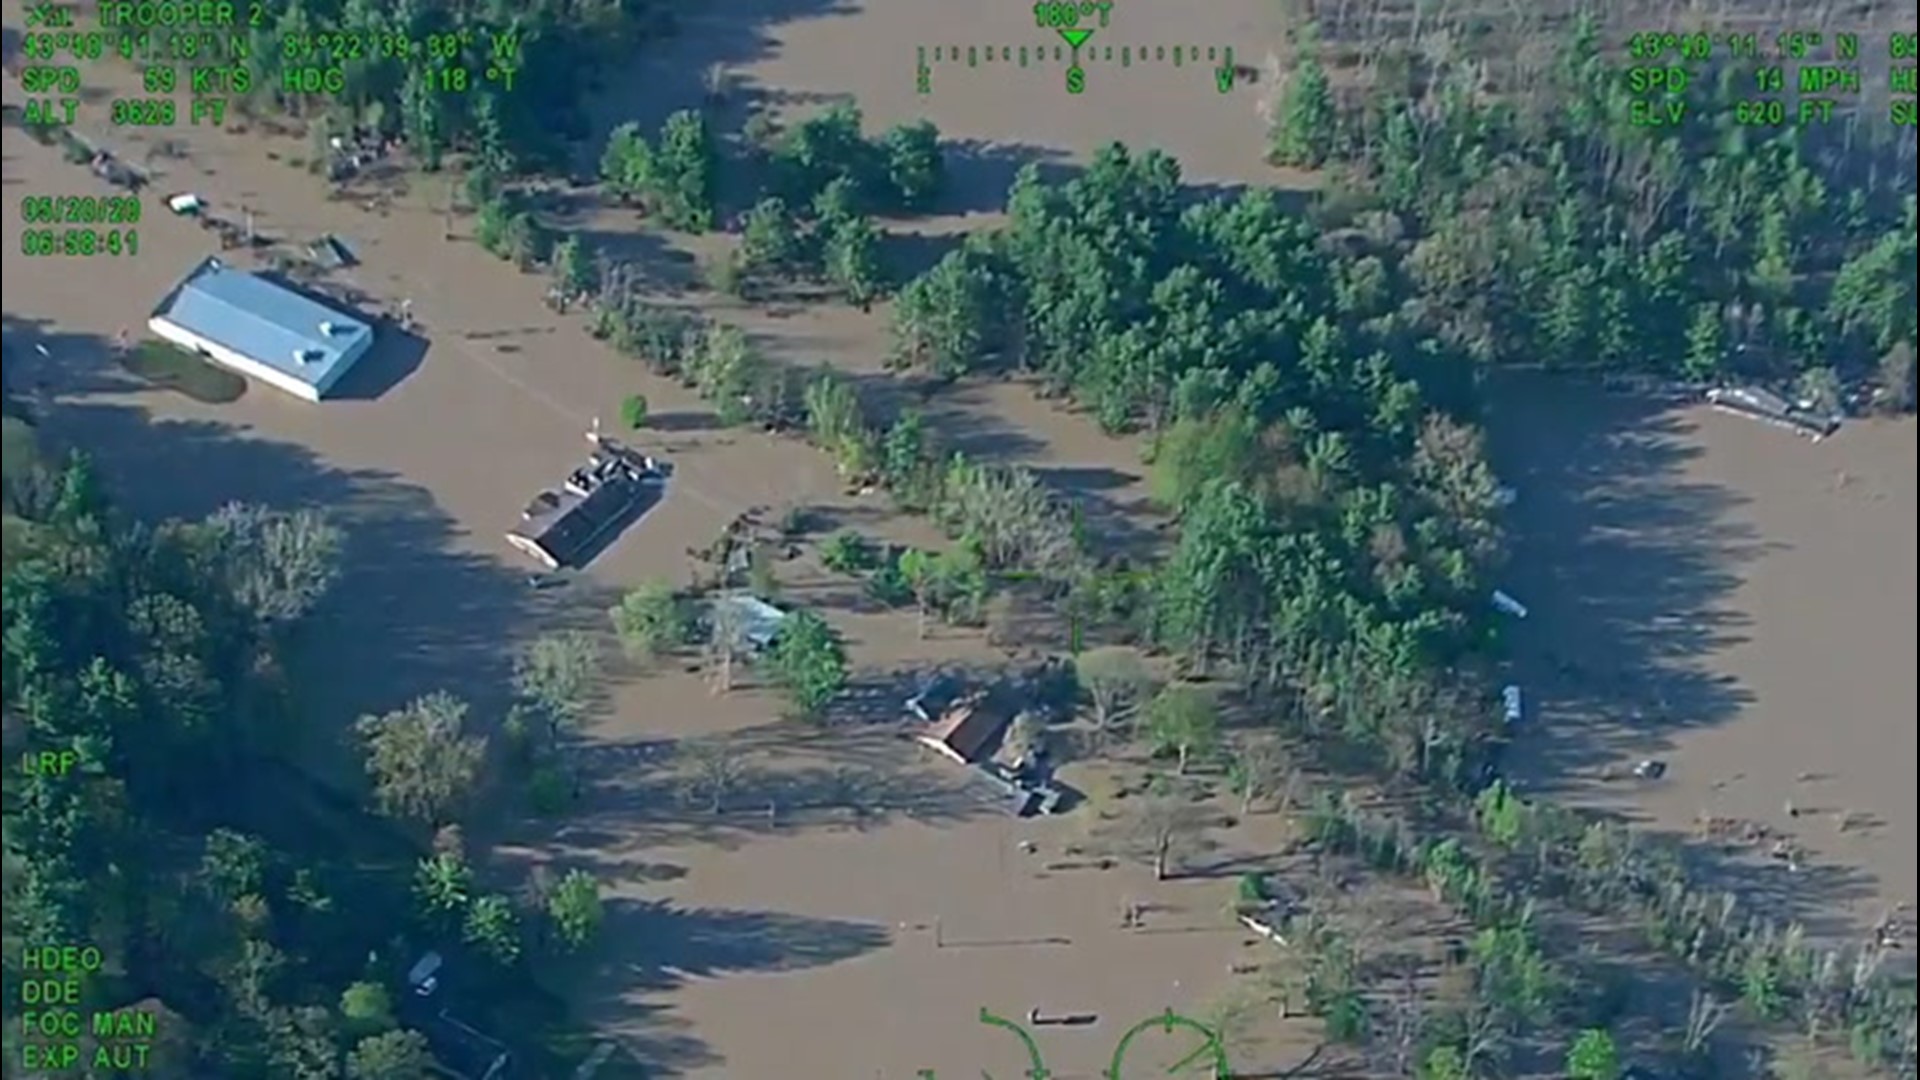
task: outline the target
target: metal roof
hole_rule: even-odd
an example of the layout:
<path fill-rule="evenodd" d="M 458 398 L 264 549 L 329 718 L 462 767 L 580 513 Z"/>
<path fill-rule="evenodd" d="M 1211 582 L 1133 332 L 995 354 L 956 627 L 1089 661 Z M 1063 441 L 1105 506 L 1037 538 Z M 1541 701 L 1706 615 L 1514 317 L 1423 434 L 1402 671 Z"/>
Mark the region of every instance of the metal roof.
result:
<path fill-rule="evenodd" d="M 600 539 L 638 504 L 648 491 L 642 480 L 621 476 L 604 481 L 584 496 L 564 491 L 544 491 L 523 513 L 523 520 L 508 533 L 544 550 L 554 566 L 575 565 L 582 561 Z"/>
<path fill-rule="evenodd" d="M 713 607 L 724 606 L 736 612 L 744 638 L 756 648 L 764 649 L 770 646 L 789 616 L 789 612 L 749 593 L 735 592 L 716 597 L 712 602 Z"/>
<path fill-rule="evenodd" d="M 321 388 L 328 386 L 344 366 L 351 364 L 370 343 L 374 332 L 368 323 L 260 276 L 226 266 L 218 258 L 209 258 L 191 273 L 157 311 L 156 315 L 204 340 L 220 346 L 299 381 Z"/>

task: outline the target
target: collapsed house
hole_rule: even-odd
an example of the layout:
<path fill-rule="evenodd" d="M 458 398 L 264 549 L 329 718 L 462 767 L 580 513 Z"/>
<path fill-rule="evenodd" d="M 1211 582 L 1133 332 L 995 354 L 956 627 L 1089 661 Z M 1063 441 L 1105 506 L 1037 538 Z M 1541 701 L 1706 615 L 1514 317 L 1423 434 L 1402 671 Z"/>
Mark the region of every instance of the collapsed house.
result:
<path fill-rule="evenodd" d="M 1835 433 L 1841 425 L 1840 418 L 1831 413 L 1814 409 L 1811 402 L 1790 400 L 1759 387 L 1744 386 L 1709 389 L 1705 398 L 1712 406 L 1726 412 L 1759 420 L 1781 426 L 1819 441 Z"/>
<path fill-rule="evenodd" d="M 918 729 L 914 741 L 971 770 L 974 778 L 995 792 L 997 800 L 1013 815 L 1053 814 L 1064 808 L 1068 792 L 1053 779 L 1043 746 L 1008 755 L 1007 734 L 1034 701 L 1028 687 L 1010 679 L 970 689 L 956 676 L 941 673 L 926 681 L 903 707 Z"/>

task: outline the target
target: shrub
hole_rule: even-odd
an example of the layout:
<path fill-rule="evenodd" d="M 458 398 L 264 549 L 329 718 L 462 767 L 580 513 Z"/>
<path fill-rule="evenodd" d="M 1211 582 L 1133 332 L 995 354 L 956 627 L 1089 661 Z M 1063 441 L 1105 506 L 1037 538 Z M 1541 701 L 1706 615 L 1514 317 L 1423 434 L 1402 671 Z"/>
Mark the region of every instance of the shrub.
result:
<path fill-rule="evenodd" d="M 822 549 L 822 559 L 827 568 L 839 573 L 858 574 L 873 569 L 876 561 L 876 553 L 871 545 L 862 536 L 851 530 L 844 530 L 831 536 Z"/>

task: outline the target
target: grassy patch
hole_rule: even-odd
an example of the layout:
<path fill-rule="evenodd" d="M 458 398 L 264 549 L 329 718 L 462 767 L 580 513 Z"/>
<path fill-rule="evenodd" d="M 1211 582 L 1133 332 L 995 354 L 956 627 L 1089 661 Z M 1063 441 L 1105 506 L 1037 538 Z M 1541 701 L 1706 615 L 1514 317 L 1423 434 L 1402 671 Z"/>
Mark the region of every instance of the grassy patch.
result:
<path fill-rule="evenodd" d="M 202 403 L 225 404 L 240 399 L 248 385 L 243 377 L 213 364 L 205 358 L 191 354 L 165 342 L 147 340 L 137 344 L 123 357 L 122 364 L 129 372 L 158 387 L 173 390 Z"/>

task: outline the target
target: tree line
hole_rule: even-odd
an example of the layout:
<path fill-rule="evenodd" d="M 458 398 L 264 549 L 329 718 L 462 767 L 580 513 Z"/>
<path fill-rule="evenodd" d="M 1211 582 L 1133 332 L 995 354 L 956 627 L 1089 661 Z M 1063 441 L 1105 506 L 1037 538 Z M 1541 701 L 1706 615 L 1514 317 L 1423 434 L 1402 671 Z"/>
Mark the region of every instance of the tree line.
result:
<path fill-rule="evenodd" d="M 1364 228 L 1329 229 L 1259 191 L 1195 199 L 1164 155 L 1112 147 L 1077 178 L 1052 186 L 1027 169 L 1011 190 L 1008 226 L 969 238 L 928 273 L 903 285 L 892 310 L 895 366 L 950 380 L 1024 369 L 1116 431 L 1145 430 L 1153 493 L 1181 525 L 1171 556 L 1149 569 L 1091 555 L 1070 508 L 1017 467 L 944 467 L 913 412 L 870 418 L 832 373 L 776 369 L 728 328 L 702 326 L 648 305 L 615 274 L 598 330 L 623 348 L 715 400 L 727 420 L 797 430 L 839 460 L 842 471 L 936 517 L 955 539 L 963 578 L 977 564 L 989 591 L 1042 580 L 1082 633 L 1129 641 L 1166 653 L 1191 677 L 1223 677 L 1244 686 L 1289 740 L 1350 761 L 1356 752 L 1390 775 L 1472 795 L 1495 774 L 1500 741 L 1491 677 L 1500 659 L 1499 629 L 1486 602 L 1504 553 L 1500 492 L 1478 429 L 1478 373 L 1491 363 L 1643 373 L 1700 381 L 1791 378 L 1837 405 L 1848 380 L 1879 384 L 1877 401 L 1902 408 L 1901 344 L 1911 336 L 1911 197 L 1829 196 L 1812 154 L 1790 140 L 1729 140 L 1719 152 L 1763 162 L 1754 189 L 1817 190 L 1819 206 L 1846 203 L 1858 242 L 1832 264 L 1795 262 L 1801 298 L 1830 279 L 1838 292 L 1755 322 L 1746 296 L 1755 276 L 1693 274 L 1695 233 L 1619 230 L 1621 190 L 1584 187 L 1593 163 L 1563 157 L 1558 261 L 1528 271 L 1545 287 L 1586 258 L 1639 275 L 1634 292 L 1576 274 L 1580 289 L 1560 288 L 1557 340 L 1502 335 L 1486 301 L 1468 296 L 1484 267 L 1459 261 L 1460 249 L 1484 235 L 1450 224 L 1442 208 L 1481 222 L 1505 211 L 1541 205 L 1535 198 L 1374 210 Z M 1672 856 L 1568 814 L 1540 850 L 1583 866 L 1604 836 L 1636 885 L 1635 902 L 1616 896 L 1609 910 L 1633 910 L 1653 941 L 1708 976 L 1700 1028 L 1735 1002 L 1770 1019 L 1796 1012 L 1810 1029 L 1844 1029 L 1861 1059 L 1895 1068 L 1912 1059 L 1912 1005 L 1866 964 L 1839 988 L 1840 956 L 1812 950 L 1795 931 L 1745 920 L 1705 932 L 1705 902 Z M 939 611 L 950 596 L 932 565 L 835 537 L 828 550 L 842 567 Z M 1177 760 L 1217 741 L 1199 714 L 1163 707 L 1148 731 Z M 1474 1042 L 1437 1037 L 1438 1072 L 1478 1075 L 1493 1066 Z M 1760 348 L 1762 330 L 1817 322 L 1834 352 Z M 1468 95 L 1436 99 L 1466 132 L 1495 124 L 1499 107 Z M 1642 328 L 1692 326 L 1684 355 L 1618 336 Z M 1700 316 L 1714 300 L 1674 298 L 1673 290 L 1698 278 L 1721 281 L 1734 298 Z M 1605 1076 L 1604 1028 L 1582 1028 L 1571 1052 Z M 1568 61 L 1598 84 L 1592 40 L 1576 35 Z M 1395 207 L 1386 171 L 1358 174 L 1381 207 Z M 1171 818 L 1145 849 L 1162 861 L 1177 829 Z M 1405 183 L 1405 198 L 1436 198 L 1445 183 Z M 1288 114 L 1350 122 L 1333 103 Z M 1696 1062 L 1709 1030 L 1694 1031 L 1682 1055 Z M 1607 226 L 1633 253 L 1590 242 Z M 1544 894 L 1587 897 L 1585 878 Z M 1478 258 L 1511 253 L 1508 243 L 1481 243 Z M 1517 137 L 1497 145 L 1525 157 L 1536 149 Z M 1423 131 L 1413 147 L 1460 146 Z M 1513 918 L 1502 914 L 1489 931 L 1513 935 Z M 1672 319 L 1630 298 L 1661 299 Z M 1434 164 L 1403 164 L 1403 182 Z"/>
<path fill-rule="evenodd" d="M 1408 289 L 1405 316 L 1478 360 L 1572 371 L 1645 374 L 1703 384 L 1746 378 L 1789 387 L 1826 409 L 1846 406 L 1847 388 L 1864 387 L 1876 408 L 1913 409 L 1916 269 L 1912 135 L 1862 106 L 1834 123 L 1765 128 L 1742 120 L 1757 64 L 1719 56 L 1683 90 L 1650 98 L 1653 107 L 1685 106 L 1687 124 L 1651 126 L 1636 122 L 1637 95 L 1590 14 L 1579 19 L 1550 62 L 1529 73 L 1523 93 L 1489 92 L 1486 63 L 1465 52 L 1416 59 L 1413 50 L 1381 57 L 1367 94 L 1336 94 L 1311 25 L 1293 42 L 1293 58 L 1272 108 L 1271 152 L 1278 163 L 1329 170 L 1345 222 L 1391 256 Z"/>
<path fill-rule="evenodd" d="M 158 1002 L 159 1030 L 150 1067 L 166 1074 L 320 1080 L 396 1080 L 433 1075 L 430 1043 L 401 1016 L 406 968 L 428 948 L 469 950 L 475 985 L 517 994 L 529 955 L 549 956 L 588 942 L 600 921 L 599 884 L 580 871 L 539 883 L 522 899 L 480 891 L 459 840 L 459 810 L 484 772 L 486 742 L 467 732 L 466 704 L 439 693 L 359 724 L 376 807 L 405 828 L 386 827 L 277 761 L 293 745 L 306 693 L 283 665 L 291 642 L 336 579 L 344 535 L 319 513 L 232 505 L 200 521 L 133 522 L 110 505 L 88 460 L 78 456 L 61 468 L 9 469 L 6 486 L 7 556 L 4 580 L 4 712 L 10 761 L 33 751 L 72 752 L 74 767 L 11 774 L 5 789 L 5 965 L 9 985 L 20 985 L 23 948 L 47 945 L 97 946 L 108 966 L 84 978 L 82 1010 L 107 1010 Z M 5 1000 L 8 1061 L 21 1061 L 21 998 Z M 524 671 L 522 695 L 544 705 L 552 676 Z M 437 828 L 431 851 L 415 840 Z M 84 1059 L 85 1075 L 110 1075 Z"/>
<path fill-rule="evenodd" d="M 246 65 L 252 82 L 242 104 L 255 116 L 289 115 L 331 135 L 357 128 L 381 138 L 402 139 L 415 160 L 436 170 L 451 153 L 471 154 L 498 169 L 562 168 L 572 143 L 587 135 L 586 99 L 602 78 L 619 70 L 643 41 L 673 32 L 672 13 L 637 0 L 592 0 L 530 7 L 491 0 L 477 4 L 426 0 L 394 6 L 359 0 L 265 0 L 246 32 Z M 308 68 L 337 74 L 337 86 L 289 89 L 284 78 Z"/>
<path fill-rule="evenodd" d="M 724 421 L 799 432 L 837 458 L 850 483 L 872 484 L 945 525 L 955 544 L 948 554 L 862 551 L 856 538 L 834 541 L 834 559 L 922 612 L 968 612 L 983 593 L 1036 584 L 1069 615 L 1075 639 L 1128 641 L 1171 656 L 1184 676 L 1231 681 L 1265 704 L 1274 729 L 1315 754 L 1373 760 L 1388 777 L 1469 798 L 1497 774 L 1499 630 L 1485 598 L 1505 554 L 1498 487 L 1479 432 L 1481 376 L 1502 364 L 1711 384 L 1740 378 L 1783 385 L 1822 406 L 1912 407 L 1915 255 L 1911 168 L 1870 167 L 1904 151 L 1862 141 L 1843 169 L 1818 132 L 1760 132 L 1731 123 L 1738 68 L 1699 82 L 1689 103 L 1714 123 L 1666 130 L 1634 126 L 1620 67 L 1603 58 L 1595 26 L 1580 21 L 1527 95 L 1491 93 L 1468 61 L 1385 55 L 1368 94 L 1337 94 L 1310 32 L 1302 35 L 1272 110 L 1274 160 L 1321 170 L 1328 184 L 1307 216 L 1265 191 L 1196 198 L 1168 156 L 1110 146 L 1075 180 L 1055 185 L 1024 169 L 1008 195 L 1006 227 L 970 237 L 927 273 L 900 285 L 891 313 L 893 367 L 951 380 L 1024 371 L 1113 430 L 1147 435 L 1154 499 L 1181 524 L 1171 554 L 1149 567 L 1091 553 L 1076 513 L 1022 470 L 944 454 L 917 415 L 873 416 L 834 374 L 772 364 L 740 333 L 648 304 L 633 273 L 563 238 L 550 246 L 505 203 L 484 233 L 528 267 L 548 262 L 562 294 L 590 298 L 594 332 L 712 400 Z M 820 280 L 860 304 L 892 286 L 874 260 L 875 215 L 902 212 L 939 189 L 938 134 L 925 126 L 867 140 L 856 110 L 840 109 L 781 133 L 762 123 L 749 137 L 766 179 L 714 284 L 745 295 Z M 622 130 L 601 163 L 607 189 L 673 228 L 720 226 L 712 132 L 687 112 L 650 140 Z M 1862 1058 L 1911 1062 L 1911 1006 L 1901 1035 L 1898 1000 L 1844 1015 L 1869 1029 Z M 1215 740 L 1169 705 L 1154 739 L 1180 760 Z M 1762 1016 L 1768 1014 L 1722 961 L 1649 931 Z M 1584 851 L 1585 822 L 1551 829 L 1541 851 Z M 482 153 L 479 207 L 499 196 L 502 154 Z M 1646 903 L 1631 908 L 1651 927 L 1695 917 Z M 1741 929 L 1715 955 L 1752 955 L 1762 931 Z M 1780 972 L 1806 966 L 1797 952 L 1751 963 Z M 1677 863 L 1639 873 L 1679 890 Z M 1470 1075 L 1480 1058 L 1455 1045 Z"/>

